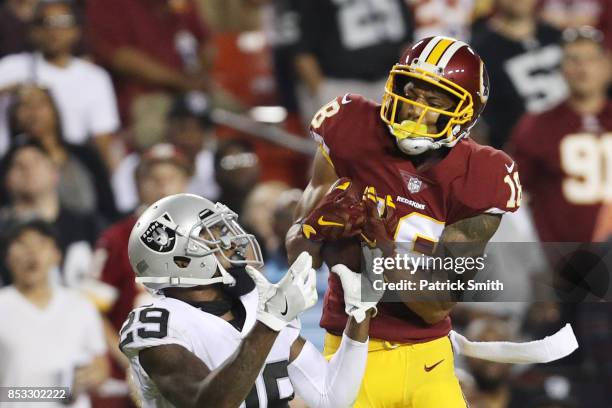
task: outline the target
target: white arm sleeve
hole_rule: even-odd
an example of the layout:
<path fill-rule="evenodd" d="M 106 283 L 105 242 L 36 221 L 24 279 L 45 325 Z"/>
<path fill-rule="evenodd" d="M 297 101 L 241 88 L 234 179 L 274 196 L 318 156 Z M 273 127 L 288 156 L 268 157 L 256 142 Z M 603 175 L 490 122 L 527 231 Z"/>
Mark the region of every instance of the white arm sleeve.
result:
<path fill-rule="evenodd" d="M 343 334 L 341 345 L 329 362 L 320 353 L 310 342 L 306 342 L 297 358 L 288 367 L 289 377 L 296 392 L 306 403 L 311 408 L 343 408 L 352 406 L 358 394 L 365 369 L 368 349 L 368 342 L 363 343 L 350 339 L 347 335 Z"/>

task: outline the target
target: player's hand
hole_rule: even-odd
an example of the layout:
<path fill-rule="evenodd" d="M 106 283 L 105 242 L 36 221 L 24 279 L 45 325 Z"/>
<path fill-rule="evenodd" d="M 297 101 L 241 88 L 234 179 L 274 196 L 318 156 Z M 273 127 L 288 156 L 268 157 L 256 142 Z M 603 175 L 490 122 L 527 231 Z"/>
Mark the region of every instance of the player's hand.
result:
<path fill-rule="evenodd" d="M 312 257 L 306 252 L 302 252 L 291 266 L 283 278 L 276 284 L 271 284 L 260 271 L 250 266 L 245 267 L 247 272 L 255 282 L 259 295 L 259 299 L 257 316 L 258 320 L 273 330 L 279 331 L 298 316 L 302 312 L 316 304 L 318 297 L 316 289 L 316 273 L 312 266 Z"/>
<path fill-rule="evenodd" d="M 395 231 L 399 222 L 399 218 L 395 209 L 395 204 L 391 196 L 387 195 L 383 200 L 378 198 L 374 187 L 366 187 L 363 196 L 363 200 L 365 207 L 367 216 L 360 235 L 363 241 L 372 248 L 376 247 L 382 249 L 386 256 L 391 256 L 395 249 L 394 240 Z"/>
<path fill-rule="evenodd" d="M 340 178 L 330 189 L 317 206 L 302 220 L 302 232 L 305 237 L 312 241 L 327 241 L 356 236 L 361 232 L 361 228 L 365 220 L 366 213 L 365 206 L 360 193 L 354 183 L 347 178 Z"/>
<path fill-rule="evenodd" d="M 339 276 L 343 287 L 345 306 L 345 311 L 349 316 L 353 316 L 357 323 L 361 323 L 366 317 L 367 311 L 372 311 L 374 317 L 377 312 L 377 304 L 383 295 L 385 291 L 375 289 L 373 283 L 369 275 L 365 273 L 364 266 L 362 261 L 362 273 L 357 273 L 351 270 L 343 264 L 338 264 L 332 267 L 331 271 Z M 368 251 L 372 251 L 368 248 L 364 249 Z"/>

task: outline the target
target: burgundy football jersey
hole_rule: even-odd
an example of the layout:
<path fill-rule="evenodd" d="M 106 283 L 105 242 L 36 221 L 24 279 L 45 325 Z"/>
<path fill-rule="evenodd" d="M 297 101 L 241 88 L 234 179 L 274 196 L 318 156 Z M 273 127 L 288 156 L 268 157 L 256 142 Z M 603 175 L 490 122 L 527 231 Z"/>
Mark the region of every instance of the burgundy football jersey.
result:
<path fill-rule="evenodd" d="M 490 147 L 480 145 L 469 139 L 464 139 L 457 143 L 441 161 L 425 170 L 417 171 L 410 160 L 396 147 L 395 140 L 379 116 L 380 106 L 356 94 L 348 94 L 332 101 L 321 109 L 315 116 L 310 127 L 310 132 L 334 167 L 338 177 L 348 177 L 361 186 L 374 186 L 379 196 L 392 195 L 401 219 L 395 234 L 398 242 L 413 242 L 417 248 L 424 244 L 437 242 L 445 226 L 463 219 L 486 213 L 502 214 L 509 211 L 515 211 L 520 204 L 521 191 L 516 165 L 505 153 Z M 451 326 L 450 317 L 434 325 L 427 325 L 423 320 L 401 303 L 385 303 L 380 306 L 378 316 L 371 323 L 370 335 L 374 338 L 397 342 L 419 342 L 447 335 Z M 338 334 L 344 329 L 347 317 L 344 311 L 343 292 L 339 277 L 330 273 L 328 291 L 325 297 L 321 326 L 331 332 Z"/>
<path fill-rule="evenodd" d="M 530 202 L 537 230 L 542 241 L 547 242 L 591 242 L 598 214 L 604 201 L 612 199 L 612 102 L 608 102 L 605 107 L 597 116 L 582 116 L 574 111 L 566 102 L 548 111 L 538 114 L 525 115 L 514 130 L 511 142 L 514 156 L 521 169 L 521 178 L 529 194 Z"/>

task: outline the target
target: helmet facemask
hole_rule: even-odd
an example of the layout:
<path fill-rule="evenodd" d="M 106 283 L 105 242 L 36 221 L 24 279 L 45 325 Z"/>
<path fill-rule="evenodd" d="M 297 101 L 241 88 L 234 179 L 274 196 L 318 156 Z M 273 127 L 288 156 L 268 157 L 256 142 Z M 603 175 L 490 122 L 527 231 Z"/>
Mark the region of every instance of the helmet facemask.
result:
<path fill-rule="evenodd" d="M 257 267 L 263 267 L 263 258 L 260 247 L 254 235 L 246 233 L 237 221 L 238 215 L 224 205 L 217 203 L 215 212 L 205 209 L 200 215 L 201 222 L 193 226 L 189 233 L 186 251 L 186 256 L 204 256 L 212 254 L 216 255 L 221 268 L 226 268 L 249 265 Z"/>
<path fill-rule="evenodd" d="M 463 134 L 459 134 L 461 127 L 472 119 L 474 114 L 472 97 L 469 92 L 445 78 L 417 66 L 409 66 L 396 64 L 393 68 L 385 87 L 380 117 L 389 127 L 390 131 L 396 138 L 400 147 L 404 144 L 416 145 L 420 147 L 408 150 L 415 152 L 407 154 L 419 154 L 427 150 L 441 147 L 454 145 Z M 440 90 L 450 97 L 456 102 L 453 108 L 448 110 L 431 106 L 409 98 L 405 93 L 405 86 L 411 83 L 420 83 Z M 404 120 L 399 116 L 404 104 L 410 105 L 420 110 L 419 117 L 415 120 Z M 435 130 L 431 133 L 426 122 L 426 115 L 431 112 L 439 114 Z"/>

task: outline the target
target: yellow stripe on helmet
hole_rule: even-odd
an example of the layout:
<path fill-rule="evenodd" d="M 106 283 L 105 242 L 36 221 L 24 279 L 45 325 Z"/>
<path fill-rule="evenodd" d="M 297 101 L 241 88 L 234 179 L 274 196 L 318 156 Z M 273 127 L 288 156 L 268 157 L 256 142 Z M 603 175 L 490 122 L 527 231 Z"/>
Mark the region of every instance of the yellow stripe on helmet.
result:
<path fill-rule="evenodd" d="M 438 42 L 434 48 L 426 59 L 426 62 L 432 65 L 437 65 L 445 51 L 456 41 L 449 38 L 444 38 Z"/>

